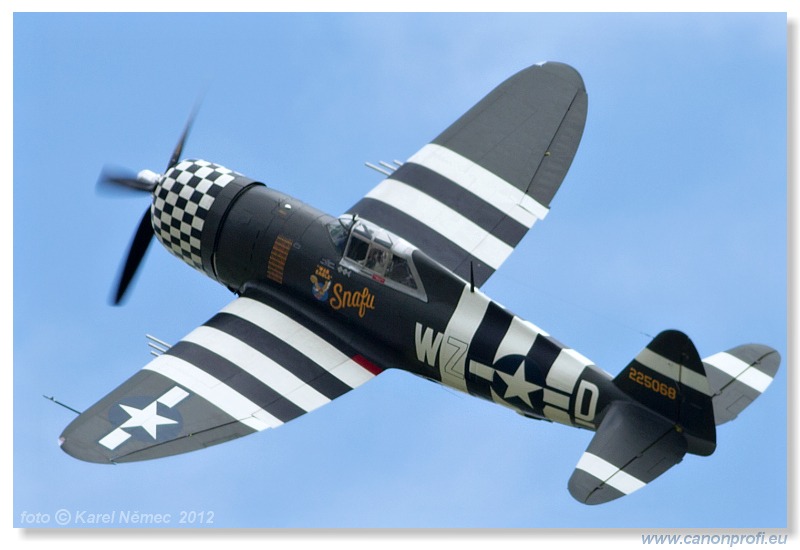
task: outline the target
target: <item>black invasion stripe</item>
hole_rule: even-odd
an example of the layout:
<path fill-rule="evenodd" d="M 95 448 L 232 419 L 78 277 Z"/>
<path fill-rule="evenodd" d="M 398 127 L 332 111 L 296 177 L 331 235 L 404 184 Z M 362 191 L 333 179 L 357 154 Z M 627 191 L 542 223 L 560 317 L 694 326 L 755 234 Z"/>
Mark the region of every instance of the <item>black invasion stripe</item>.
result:
<path fill-rule="evenodd" d="M 454 243 L 415 218 L 385 203 L 369 198 L 363 198 L 349 212 L 378 224 L 385 229 L 402 237 L 410 242 L 432 258 L 468 281 L 470 260 L 474 267 L 476 286 L 480 286 L 495 270 L 489 266 L 484 266 L 482 262 Z"/>
<path fill-rule="evenodd" d="M 239 393 L 283 422 L 287 422 L 307 412 L 271 388 L 227 359 L 194 343 L 186 341 L 181 341 L 169 349 L 167 354 L 178 357 L 199 368 Z"/>
<path fill-rule="evenodd" d="M 309 319 L 290 302 L 282 302 L 269 293 L 264 290 L 257 285 L 246 285 L 242 290 L 241 296 L 260 302 L 263 306 L 273 309 L 294 321 L 308 328 L 309 327 Z M 320 317 L 317 321 L 318 329 L 309 328 L 318 337 L 325 341 L 348 357 L 351 358 L 360 353 L 358 350 L 337 336 L 331 331 L 326 329 L 326 320 Z M 337 318 L 334 314 L 330 318 Z"/>
<path fill-rule="evenodd" d="M 528 228 L 507 215 L 501 210 L 447 178 L 424 166 L 412 163 L 405 163 L 392 174 L 389 178 L 406 184 L 428 195 L 442 203 L 502 241 L 513 247 L 517 245 L 527 232 Z"/>
<path fill-rule="evenodd" d="M 219 313 L 206 323 L 206 326 L 215 328 L 233 336 L 273 360 L 288 371 L 323 395 L 332 400 L 348 392 L 351 388 L 346 384 L 293 347 L 260 327 L 244 319 L 229 313 Z"/>
<path fill-rule="evenodd" d="M 371 364 L 375 359 L 364 356 L 362 350 L 356 348 L 334 333 L 327 323 L 336 321 L 337 317 L 332 310 L 322 309 L 323 317 L 317 309 L 313 325 L 307 316 L 307 312 L 300 311 L 290 302 L 282 302 L 270 293 L 261 288 L 257 284 L 251 285 L 246 284 L 242 291 L 241 296 L 260 302 L 265 306 L 273 309 L 307 328 L 317 336 L 370 372 L 370 369 L 357 359 L 359 357 Z M 323 315 L 328 315 L 328 319 Z"/>
<path fill-rule="evenodd" d="M 469 350 L 469 357 L 487 365 L 492 365 L 497 351 L 511 324 L 513 317 L 509 312 L 494 302 L 490 302 L 486 312 L 476 332 Z"/>
<path fill-rule="evenodd" d="M 563 348 L 553 339 L 542 334 L 538 334 L 530 351 L 528 357 L 533 360 L 539 370 L 546 376 L 550 369 L 552 367 Z"/>

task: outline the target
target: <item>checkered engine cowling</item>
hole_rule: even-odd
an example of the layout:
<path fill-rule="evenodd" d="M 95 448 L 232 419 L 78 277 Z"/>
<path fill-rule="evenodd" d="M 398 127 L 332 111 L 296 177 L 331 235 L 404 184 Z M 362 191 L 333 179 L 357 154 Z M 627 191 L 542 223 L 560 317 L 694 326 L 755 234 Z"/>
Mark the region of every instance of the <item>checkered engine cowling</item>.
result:
<path fill-rule="evenodd" d="M 238 174 L 231 170 L 207 161 L 197 160 L 184 160 L 169 170 L 155 189 L 151 213 L 152 222 L 155 235 L 169 251 L 196 269 L 204 271 L 201 248 L 201 236 L 210 211 L 216 199 L 225 187 L 236 179 Z"/>

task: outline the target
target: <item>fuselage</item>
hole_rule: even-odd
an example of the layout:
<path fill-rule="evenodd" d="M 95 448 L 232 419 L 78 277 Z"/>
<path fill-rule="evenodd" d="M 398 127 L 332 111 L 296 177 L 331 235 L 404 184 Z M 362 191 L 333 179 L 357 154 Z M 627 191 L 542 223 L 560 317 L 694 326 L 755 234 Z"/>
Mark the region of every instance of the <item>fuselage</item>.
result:
<path fill-rule="evenodd" d="M 593 429 L 608 402 L 626 397 L 611 383 L 611 377 L 573 349 L 567 348 L 539 328 L 517 316 L 401 238 L 387 232 L 371 221 L 348 215 L 335 218 L 276 190 L 232 172 L 231 180 L 205 202 L 207 211 L 202 224 L 187 218 L 189 226 L 196 228 L 193 254 L 186 255 L 187 246 L 176 246 L 175 228 L 170 228 L 172 237 L 157 225 L 164 216 L 156 201 L 153 210 L 154 230 L 169 250 L 238 294 L 254 287 L 317 319 L 379 369 L 398 368 L 462 391 L 509 407 L 525 416 Z M 175 169 L 188 173 L 203 161 L 186 161 Z M 175 173 L 172 180 L 188 180 L 182 173 Z"/>

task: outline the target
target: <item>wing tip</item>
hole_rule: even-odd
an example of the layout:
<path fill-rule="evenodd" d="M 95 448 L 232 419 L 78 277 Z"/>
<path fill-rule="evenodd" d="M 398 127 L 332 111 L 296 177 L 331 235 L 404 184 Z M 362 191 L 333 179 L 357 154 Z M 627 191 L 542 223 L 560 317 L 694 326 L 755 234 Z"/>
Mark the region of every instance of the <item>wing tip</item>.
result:
<path fill-rule="evenodd" d="M 100 464 L 115 464 L 115 462 L 110 458 L 97 451 L 94 446 L 81 445 L 80 441 L 75 441 L 63 434 L 59 438 L 58 443 L 59 447 L 68 455 L 76 459 L 86 462 Z"/>
<path fill-rule="evenodd" d="M 562 79 L 571 83 L 578 89 L 585 90 L 585 84 L 582 76 L 579 71 L 572 66 L 564 62 L 550 61 L 545 61 L 535 64 L 536 67 L 540 67 L 550 73 Z"/>

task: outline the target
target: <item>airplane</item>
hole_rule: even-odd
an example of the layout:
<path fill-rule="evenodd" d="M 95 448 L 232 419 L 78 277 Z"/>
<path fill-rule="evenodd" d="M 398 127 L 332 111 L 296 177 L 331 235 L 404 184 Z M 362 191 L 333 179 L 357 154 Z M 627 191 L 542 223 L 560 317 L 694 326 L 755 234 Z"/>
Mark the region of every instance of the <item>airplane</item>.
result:
<path fill-rule="evenodd" d="M 151 194 L 152 202 L 141 219 L 119 280 L 114 302 L 120 304 L 154 236 L 173 255 L 228 288 L 235 296 L 232 302 L 173 346 L 164 344 L 151 362 L 72 421 L 60 435 L 61 450 L 83 461 L 112 464 L 151 459 L 197 450 L 282 425 L 351 391 L 388 369 L 402 370 L 506 407 L 526 417 L 595 431 L 567 484 L 570 494 L 582 504 L 602 504 L 639 490 L 690 454 L 708 456 L 716 449 L 716 426 L 732 420 L 768 387 L 779 368 L 780 354 L 766 345 L 746 344 L 702 358 L 688 336 L 677 330 L 662 331 L 615 377 L 479 290 L 536 222 L 543 221 L 575 155 L 587 120 L 588 97 L 582 76 L 568 64 L 544 61 L 513 74 L 406 162 L 384 163 L 385 178 L 346 212 L 336 218 L 247 176 L 206 160 L 180 159 L 196 110 L 191 116 L 163 174 L 147 170 L 132 174 L 103 171 L 99 184 Z"/>

